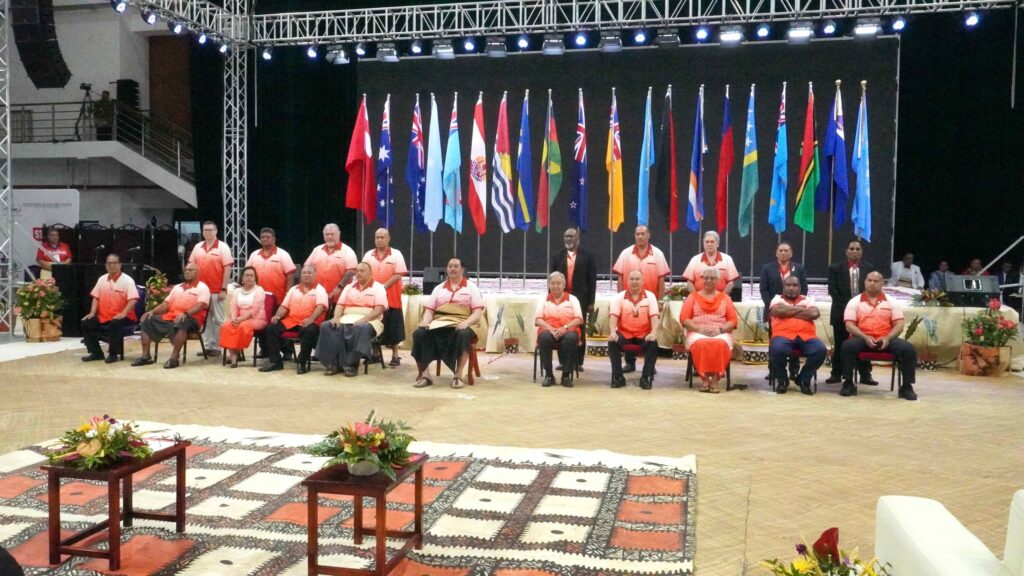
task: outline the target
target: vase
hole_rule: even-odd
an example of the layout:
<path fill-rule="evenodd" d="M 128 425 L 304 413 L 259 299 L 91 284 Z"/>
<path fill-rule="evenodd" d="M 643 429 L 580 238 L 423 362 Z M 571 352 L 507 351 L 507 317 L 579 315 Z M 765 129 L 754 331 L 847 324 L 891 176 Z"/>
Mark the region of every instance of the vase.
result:
<path fill-rule="evenodd" d="M 374 462 L 365 460 L 348 464 L 348 470 L 351 475 L 358 476 L 371 476 L 376 474 L 379 472 L 380 468 L 378 464 Z"/>
<path fill-rule="evenodd" d="M 607 337 L 593 336 L 587 336 L 586 345 L 587 348 L 586 353 L 588 356 L 607 357 Z"/>
<path fill-rule="evenodd" d="M 686 347 L 684 343 L 672 343 L 672 357 L 674 360 L 685 359 L 687 355 Z"/>
<path fill-rule="evenodd" d="M 42 342 L 42 334 L 41 319 L 37 318 L 22 318 L 22 326 L 27 342 Z"/>
<path fill-rule="evenodd" d="M 767 342 L 760 342 L 745 340 L 739 342 L 742 350 L 742 363 L 750 365 L 767 365 L 769 359 L 768 355 L 769 345 Z"/>
<path fill-rule="evenodd" d="M 519 351 L 519 342 L 518 338 L 505 338 L 503 342 L 504 348 L 506 354 L 517 354 Z"/>
<path fill-rule="evenodd" d="M 58 317 L 52 318 L 48 318 L 40 319 L 41 334 L 42 340 L 48 342 L 59 341 L 62 335 L 62 317 Z"/>
<path fill-rule="evenodd" d="M 990 347 L 964 343 L 960 347 L 959 362 L 961 374 L 973 376 L 1000 376 L 1008 370 L 1011 353 L 1011 347 Z"/>

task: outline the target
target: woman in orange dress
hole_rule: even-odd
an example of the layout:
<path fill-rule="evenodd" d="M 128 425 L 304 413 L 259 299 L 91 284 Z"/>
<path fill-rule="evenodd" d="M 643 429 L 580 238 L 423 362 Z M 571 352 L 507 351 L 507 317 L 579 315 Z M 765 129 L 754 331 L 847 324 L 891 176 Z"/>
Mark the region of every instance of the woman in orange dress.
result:
<path fill-rule="evenodd" d="M 686 347 L 691 356 L 695 370 L 702 380 L 701 392 L 718 393 L 717 383 L 724 374 L 731 359 L 733 344 L 731 333 L 737 326 L 737 315 L 732 302 L 726 293 L 715 289 L 720 274 L 716 268 L 707 268 L 700 273 L 703 283 L 702 289 L 690 295 L 684 303 L 679 319 L 682 326 L 687 330 Z"/>
<path fill-rule="evenodd" d="M 229 321 L 222 325 L 220 337 L 220 345 L 229 355 L 231 369 L 237 367 L 239 352 L 248 347 L 252 340 L 255 331 L 263 329 L 267 324 L 265 308 L 265 290 L 258 285 L 258 278 L 256 270 L 250 266 L 246 266 L 242 272 L 242 286 L 235 290 L 232 300 Z"/>

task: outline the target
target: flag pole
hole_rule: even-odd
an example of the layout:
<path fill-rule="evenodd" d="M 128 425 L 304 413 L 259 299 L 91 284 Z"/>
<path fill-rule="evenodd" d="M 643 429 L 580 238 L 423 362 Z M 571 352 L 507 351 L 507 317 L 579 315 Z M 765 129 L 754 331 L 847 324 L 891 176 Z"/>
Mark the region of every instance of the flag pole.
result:
<path fill-rule="evenodd" d="M 503 277 L 503 242 L 505 233 L 504 231 L 500 237 L 499 246 L 499 293 L 502 289 Z"/>
<path fill-rule="evenodd" d="M 832 262 L 833 242 L 833 227 L 835 206 L 834 203 L 835 199 L 834 192 L 835 175 L 834 171 L 835 167 L 835 154 L 833 150 L 830 173 L 831 175 L 829 186 L 830 193 L 829 200 L 829 228 L 827 264 L 830 266 Z M 842 81 L 838 78 L 835 82 L 837 92 L 839 89 Z M 845 144 L 842 153 L 845 154 Z M 836 106 L 833 103 L 833 108 Z"/>
<path fill-rule="evenodd" d="M 754 269 L 754 236 L 755 236 L 753 228 L 756 221 L 754 216 L 756 200 L 756 194 L 751 194 L 751 209 L 750 228 L 748 231 L 750 235 L 750 298 L 753 299 Z M 753 97 L 756 84 L 751 84 L 751 96 Z M 742 203 L 742 193 L 741 195 L 741 205 Z M 755 130 L 755 137 L 756 135 L 756 128 Z"/>
<path fill-rule="evenodd" d="M 862 96 L 861 100 L 863 101 L 866 96 L 866 80 L 862 80 L 860 83 L 862 90 Z M 857 233 L 857 239 L 859 243 L 862 239 L 861 234 Z M 890 256 L 890 262 L 893 258 L 892 254 Z M 895 151 L 894 153 L 894 166 L 895 164 Z M 859 115 L 859 105 L 858 107 L 858 117 Z M 893 204 L 895 206 L 895 198 Z M 856 196 L 854 193 L 854 199 Z M 893 230 L 896 228 L 893 226 Z M 855 229 L 857 227 L 854 225 Z M 894 217 L 895 219 L 895 212 Z M 865 120 L 866 123 L 866 117 Z M 894 179 L 895 182 L 895 176 Z"/>
<path fill-rule="evenodd" d="M 725 183 L 726 209 L 725 214 L 726 218 L 725 235 L 725 252 L 729 253 L 729 226 L 728 217 L 729 195 L 729 175 L 727 172 Z M 726 83 L 725 92 L 726 100 L 728 103 L 729 99 L 730 85 Z M 719 158 L 719 162 L 721 162 L 721 158 Z M 731 121 L 730 123 L 730 129 L 731 127 Z"/>
<path fill-rule="evenodd" d="M 366 207 L 363 203 L 363 218 L 364 222 L 360 224 L 360 253 L 365 252 L 365 244 L 364 240 L 366 219 Z M 362 167 L 363 186 L 365 190 L 367 176 L 366 169 L 366 164 L 364 161 Z M 364 110 L 365 112 L 366 93 L 363 93 L 363 98 Z M 367 133 L 369 132 L 369 125 L 367 120 Z M 365 195 L 361 190 L 361 194 L 364 196 L 363 200 L 365 201 Z M 359 218 L 357 214 L 357 223 Z M 367 119 L 368 121 L 368 113 L 367 115 Z"/>
<path fill-rule="evenodd" d="M 481 243 L 480 236 L 478 233 L 477 244 L 477 256 L 476 258 L 477 280 L 479 284 L 481 278 L 480 267 L 480 245 Z"/>
<path fill-rule="evenodd" d="M 807 232 L 804 228 L 802 235 L 801 258 L 801 262 L 805 262 L 806 246 L 806 240 Z M 813 82 L 808 82 L 809 89 L 809 93 L 813 95 Z M 803 178 L 802 173 L 799 178 Z M 803 186 L 803 182 L 801 180 L 801 186 Z M 812 139 L 813 141 L 813 134 Z M 812 112 L 813 115 L 813 109 Z"/>
<path fill-rule="evenodd" d="M 412 190 L 413 198 L 412 198 L 410 214 L 410 233 L 409 246 L 410 258 L 409 265 L 410 273 L 415 268 L 414 263 L 414 247 L 415 225 L 415 213 L 417 208 L 416 203 L 418 195 L 418 182 L 416 188 Z M 416 93 L 416 109 L 418 109 L 419 101 L 419 93 Z"/>
<path fill-rule="evenodd" d="M 526 288 L 527 275 L 526 274 L 526 267 L 527 253 L 526 255 L 527 247 L 527 237 L 528 231 L 523 229 L 523 288 Z"/>
<path fill-rule="evenodd" d="M 434 233 L 432 230 L 430 233 L 430 267 L 434 267 Z"/>
<path fill-rule="evenodd" d="M 547 210 L 548 225 L 547 228 L 547 258 L 545 264 L 545 268 L 551 260 L 550 256 L 551 248 L 551 203 L 549 199 Z M 550 128 L 552 103 L 551 98 L 552 90 L 548 89 L 548 117 L 545 123 L 545 148 L 547 145 L 548 131 Z M 541 169 L 543 175 L 545 171 L 542 164 Z M 548 193 L 550 199 L 551 190 L 549 189 Z M 548 150 L 548 154 L 550 154 L 550 150 Z"/>
<path fill-rule="evenodd" d="M 614 274 L 611 269 L 614 267 L 614 232 L 611 227 L 612 219 L 612 197 L 609 193 L 609 217 L 608 221 L 609 235 L 609 285 L 613 293 L 616 292 L 614 284 Z M 612 168 L 610 174 L 609 187 L 613 186 L 615 171 L 614 155 L 611 164 Z M 613 102 L 615 102 L 616 88 L 613 86 Z M 614 141 L 608 144 L 614 149 Z M 610 133 L 610 138 L 614 139 L 614 133 Z"/>

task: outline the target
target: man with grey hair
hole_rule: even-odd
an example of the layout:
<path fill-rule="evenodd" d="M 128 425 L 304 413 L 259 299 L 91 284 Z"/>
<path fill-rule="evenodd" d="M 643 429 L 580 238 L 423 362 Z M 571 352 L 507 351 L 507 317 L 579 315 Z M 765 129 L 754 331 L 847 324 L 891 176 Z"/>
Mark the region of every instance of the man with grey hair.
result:
<path fill-rule="evenodd" d="M 608 339 L 608 354 L 611 364 L 612 373 L 611 388 L 620 388 L 625 386 L 624 370 L 621 364 L 622 348 L 626 345 L 636 346 L 643 350 L 644 356 L 643 372 L 639 383 L 640 389 L 651 390 L 658 352 L 657 335 L 660 313 L 658 302 L 653 292 L 644 289 L 642 272 L 634 270 L 628 274 L 628 288 L 613 297 L 610 304 L 609 317 L 610 333 Z"/>
<path fill-rule="evenodd" d="M 582 309 L 578 299 L 565 291 L 566 279 L 562 272 L 555 271 L 548 275 L 548 296 L 539 303 L 535 311 L 535 324 L 538 328 L 537 344 L 544 376 L 543 387 L 553 386 L 555 382 L 552 365 L 552 350 L 557 342 L 559 359 L 562 367 L 561 386 L 572 387 L 571 375 L 575 365 L 575 358 L 580 336 L 580 328 L 583 323 Z"/>
<path fill-rule="evenodd" d="M 720 241 L 718 233 L 714 231 L 707 231 L 703 237 L 704 251 L 692 257 L 682 275 L 692 286 L 692 292 L 700 291 L 703 287 L 702 272 L 708 268 L 715 268 L 719 271 L 716 289 L 723 292 L 728 296 L 732 291 L 735 281 L 739 279 L 740 275 L 731 257 L 718 250 Z"/>
<path fill-rule="evenodd" d="M 611 271 L 619 275 L 619 291 L 627 290 L 628 284 L 627 280 L 630 273 L 635 270 L 641 273 L 642 289 L 653 293 L 656 299 L 660 300 L 665 290 L 665 280 L 671 271 L 661 250 L 650 244 L 650 232 L 648 226 L 640 225 L 635 228 L 635 244 L 623 250 Z M 629 373 L 635 371 L 635 356 L 631 351 L 625 354 L 626 364 L 622 372 Z"/>
<path fill-rule="evenodd" d="M 268 364 L 260 368 L 259 372 L 271 372 L 283 369 L 281 350 L 284 333 L 293 329 L 299 333 L 300 349 L 297 359 L 297 373 L 301 375 L 307 373 L 310 357 L 319 335 L 319 326 L 322 322 L 329 304 L 326 290 L 317 283 L 317 272 L 314 266 L 308 264 L 303 266 L 300 276 L 300 283 L 289 290 L 274 316 L 270 318 L 267 328 L 267 346 Z"/>
<path fill-rule="evenodd" d="M 340 228 L 334 223 L 330 223 L 324 226 L 323 233 L 324 243 L 314 248 L 304 264 L 311 265 L 315 267 L 319 284 L 327 291 L 331 303 L 336 302 L 342 290 L 350 281 L 358 263 L 355 251 L 340 241 Z"/>

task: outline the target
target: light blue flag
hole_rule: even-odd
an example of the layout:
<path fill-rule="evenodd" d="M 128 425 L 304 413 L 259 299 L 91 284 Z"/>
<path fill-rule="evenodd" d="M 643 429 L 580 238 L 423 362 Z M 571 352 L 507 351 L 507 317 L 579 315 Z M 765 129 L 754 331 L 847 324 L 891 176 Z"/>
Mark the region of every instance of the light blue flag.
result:
<path fill-rule="evenodd" d="M 431 232 L 436 231 L 437 226 L 443 217 L 443 171 L 442 154 L 436 101 L 432 93 L 431 98 L 431 116 L 429 128 L 426 173 L 426 189 L 423 216 L 424 221 Z"/>
<path fill-rule="evenodd" d="M 451 227 L 458 233 L 462 233 L 463 211 L 463 206 L 460 177 L 461 157 L 457 116 L 457 92 L 452 112 L 443 171 L 444 210 L 444 222 Z"/>
<path fill-rule="evenodd" d="M 637 197 L 637 224 L 647 226 L 649 215 L 649 189 L 651 168 L 655 163 L 656 159 L 652 124 L 651 103 L 651 89 L 649 89 L 646 101 L 643 139 L 639 163 L 640 163 Z"/>
<path fill-rule="evenodd" d="M 786 230 L 786 211 L 788 176 L 788 147 L 785 112 L 786 104 L 786 92 L 784 83 L 780 108 L 773 171 L 768 221 L 779 235 Z"/>
<path fill-rule="evenodd" d="M 858 112 L 853 158 L 853 171 L 857 175 L 854 200 L 851 219 L 853 223 L 855 235 L 870 243 L 872 231 L 869 155 L 868 123 L 866 97 L 866 91 L 862 96 Z"/>

